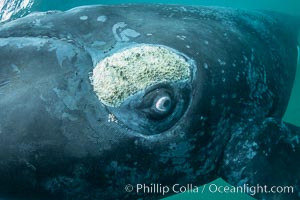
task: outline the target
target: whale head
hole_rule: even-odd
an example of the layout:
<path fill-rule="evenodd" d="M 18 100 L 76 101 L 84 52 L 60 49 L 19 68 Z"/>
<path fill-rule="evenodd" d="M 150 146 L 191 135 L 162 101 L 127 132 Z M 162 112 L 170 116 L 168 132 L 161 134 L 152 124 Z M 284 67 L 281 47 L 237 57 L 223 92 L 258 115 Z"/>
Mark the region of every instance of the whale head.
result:
<path fill-rule="evenodd" d="M 150 5 L 122 5 L 118 6 L 86 6 L 63 12 L 57 11 L 33 14 L 1 25 L 0 30 L 0 132 L 0 176 L 0 192 L 9 196 L 34 194 L 42 198 L 105 199 L 134 198 L 150 195 L 136 192 L 136 184 L 158 183 L 170 187 L 175 184 L 204 184 L 220 176 L 220 167 L 230 163 L 225 154 L 228 145 L 233 135 L 246 135 L 249 125 L 269 117 L 281 118 L 286 108 L 293 83 L 297 55 L 295 37 L 289 37 L 289 31 L 277 31 L 279 27 L 286 27 L 277 19 L 263 12 L 238 10 L 227 8 Z M 256 149 L 245 147 L 244 152 L 250 163 Z M 130 183 L 135 191 L 129 193 L 124 189 Z M 243 138 L 236 145 L 242 145 L 247 139 Z M 155 193 L 151 198 L 163 195 Z M 235 179 L 243 179 L 237 174 Z"/>

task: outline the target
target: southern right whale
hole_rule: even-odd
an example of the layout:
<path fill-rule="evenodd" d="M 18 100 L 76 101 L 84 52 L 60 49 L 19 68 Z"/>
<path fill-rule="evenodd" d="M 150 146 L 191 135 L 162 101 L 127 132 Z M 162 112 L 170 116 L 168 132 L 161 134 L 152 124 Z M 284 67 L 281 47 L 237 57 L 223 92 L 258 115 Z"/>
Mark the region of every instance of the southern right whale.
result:
<path fill-rule="evenodd" d="M 271 12 L 214 7 L 199 7 L 160 5 L 118 5 L 112 6 L 90 6 L 75 8 L 65 12 L 53 11 L 32 14 L 0 25 L 0 197 L 31 199 L 132 199 L 140 198 L 155 199 L 162 197 L 162 193 L 137 192 L 136 184 L 160 184 L 171 187 L 175 184 L 203 184 L 220 177 L 235 186 L 244 185 L 293 186 L 293 193 L 258 192 L 255 197 L 259 199 L 299 199 L 300 161 L 299 127 L 283 122 L 282 118 L 288 104 L 295 76 L 297 61 L 297 39 L 299 27 L 299 18 Z M 171 190 L 167 195 L 175 194 Z M 129 188 L 132 192 L 124 191 Z"/>

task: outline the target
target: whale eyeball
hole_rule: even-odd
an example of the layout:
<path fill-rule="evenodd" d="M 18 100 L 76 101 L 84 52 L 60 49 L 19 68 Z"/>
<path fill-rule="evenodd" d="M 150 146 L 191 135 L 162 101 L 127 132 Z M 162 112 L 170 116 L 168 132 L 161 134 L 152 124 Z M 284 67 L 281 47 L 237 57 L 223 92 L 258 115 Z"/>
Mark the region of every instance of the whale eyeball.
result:
<path fill-rule="evenodd" d="M 93 71 L 91 79 L 94 90 L 99 99 L 104 105 L 112 107 L 118 107 L 129 97 L 148 87 L 162 82 L 171 81 L 178 81 L 189 80 L 191 77 L 191 73 L 190 69 L 191 65 L 186 59 L 186 58 L 174 50 L 170 48 L 158 45 L 150 45 L 144 44 L 124 49 L 109 56 L 100 61 L 96 66 Z"/>
<path fill-rule="evenodd" d="M 167 94 L 166 96 L 160 97 L 158 98 L 160 99 L 156 99 L 155 104 L 155 109 L 159 112 L 164 113 L 168 112 L 171 107 L 171 101 L 172 101 L 170 97 Z"/>
<path fill-rule="evenodd" d="M 133 105 L 133 107 L 135 107 L 143 113 L 148 118 L 154 120 L 162 120 L 166 118 L 171 115 L 172 115 L 177 104 L 180 100 L 178 97 L 179 94 L 177 94 L 177 99 L 174 94 L 174 93 L 178 93 L 180 92 L 175 90 L 177 89 L 171 87 L 165 83 L 166 84 L 159 84 L 155 86 L 154 86 L 148 90 L 147 89 L 141 98 L 137 97 L 140 95 L 137 95 L 135 100 L 131 100 L 131 105 L 134 101 L 135 102 L 139 105 Z M 137 99 L 141 99 L 140 101 L 136 101 L 136 98 Z"/>

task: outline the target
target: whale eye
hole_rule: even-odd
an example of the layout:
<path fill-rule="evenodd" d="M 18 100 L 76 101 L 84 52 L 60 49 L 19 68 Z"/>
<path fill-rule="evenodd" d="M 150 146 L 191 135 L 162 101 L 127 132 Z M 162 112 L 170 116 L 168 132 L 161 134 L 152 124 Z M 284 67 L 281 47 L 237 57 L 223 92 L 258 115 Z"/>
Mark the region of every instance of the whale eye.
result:
<path fill-rule="evenodd" d="M 142 102 L 140 104 L 144 106 L 138 107 L 149 119 L 156 120 L 161 120 L 165 118 L 172 113 L 176 104 L 173 93 L 173 91 L 168 88 L 160 88 L 149 92 L 145 94 L 145 95 Z"/>
<path fill-rule="evenodd" d="M 117 108 L 110 107 L 109 110 L 117 117 L 119 121 L 123 123 L 126 127 L 136 131 L 138 131 L 146 135 L 151 135 L 155 134 L 160 133 L 170 128 L 180 119 L 187 108 L 189 101 L 191 92 L 190 91 L 190 86 L 187 82 L 183 81 L 184 82 L 163 83 L 159 83 L 155 85 L 148 88 L 144 91 L 131 96 L 123 103 Z"/>
<path fill-rule="evenodd" d="M 155 102 L 155 111 L 160 114 L 163 114 L 168 113 L 171 107 L 171 101 L 172 101 L 170 97 L 167 95 L 163 96 L 158 98 L 160 99 L 155 99 L 154 104 Z"/>
<path fill-rule="evenodd" d="M 191 98 L 191 85 L 194 63 L 191 59 L 176 50 L 165 46 L 143 44 L 123 49 L 105 58 L 96 64 L 91 77 L 91 81 L 95 93 L 102 104 L 105 105 L 109 112 L 115 116 L 119 125 L 142 134 L 147 135 L 159 134 L 173 127 L 178 120 L 182 117 L 188 106 Z"/>

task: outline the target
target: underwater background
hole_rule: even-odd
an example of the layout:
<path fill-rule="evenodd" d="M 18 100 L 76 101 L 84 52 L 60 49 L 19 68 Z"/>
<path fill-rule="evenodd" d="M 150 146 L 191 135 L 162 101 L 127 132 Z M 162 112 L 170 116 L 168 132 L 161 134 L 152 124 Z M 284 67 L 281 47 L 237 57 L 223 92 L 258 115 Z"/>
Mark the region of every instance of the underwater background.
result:
<path fill-rule="evenodd" d="M 100 0 L 0 0 L 0 23 L 9 20 L 21 17 L 31 12 L 53 10 L 67 10 L 76 6 L 96 4 L 110 4 L 133 3 L 151 3 L 170 4 L 193 5 L 219 6 L 252 9 L 261 9 L 277 11 L 300 16 L 300 0 L 166 0 L 168 1 L 158 0 L 147 1 L 139 0 L 112 0 L 108 1 Z M 254 199 L 249 196 L 244 194 L 224 194 L 210 193 L 207 191 L 202 193 L 202 187 L 199 188 L 199 193 L 184 193 L 166 198 L 163 200 L 216 200 L 249 200 Z M 284 119 L 287 122 L 300 126 L 300 56 L 298 56 L 298 68 L 291 98 Z M 212 183 L 223 186 L 229 185 L 220 178 Z"/>

